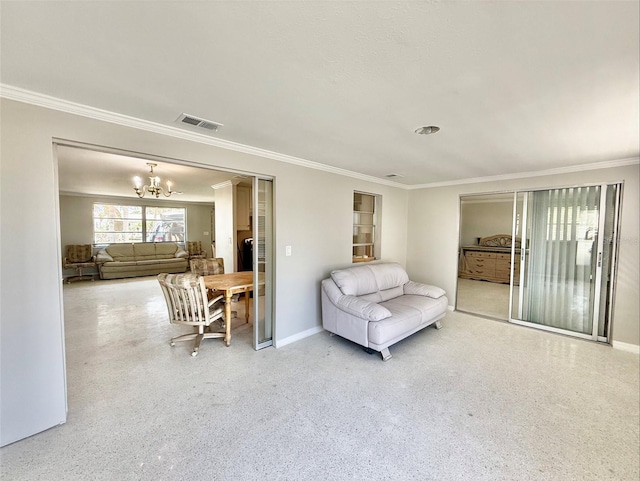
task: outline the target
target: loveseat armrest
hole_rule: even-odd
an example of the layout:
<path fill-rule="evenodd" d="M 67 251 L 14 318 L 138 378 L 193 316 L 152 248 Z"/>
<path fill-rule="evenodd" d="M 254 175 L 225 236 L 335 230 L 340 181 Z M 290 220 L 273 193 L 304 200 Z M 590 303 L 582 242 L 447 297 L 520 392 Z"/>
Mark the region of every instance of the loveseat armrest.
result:
<path fill-rule="evenodd" d="M 325 282 L 322 287 L 333 305 L 343 312 L 358 318 L 368 321 L 378 321 L 386 318 L 391 317 L 391 312 L 385 307 L 374 302 L 366 301 L 355 296 L 342 294 L 339 288 L 332 282 Z"/>
<path fill-rule="evenodd" d="M 362 300 L 357 297 L 344 294 L 336 305 L 339 309 L 347 313 L 362 319 L 370 321 L 378 321 L 386 318 L 391 317 L 391 312 L 385 307 L 373 302 Z"/>
<path fill-rule="evenodd" d="M 416 282 L 412 281 L 409 281 L 403 285 L 404 295 L 417 295 L 437 299 L 445 295 L 447 293 L 439 287 L 431 285 Z"/>
<path fill-rule="evenodd" d="M 109 262 L 113 261 L 113 257 L 108 254 L 105 250 L 100 250 L 95 258 L 95 262 L 101 264 L 99 263 Z"/>

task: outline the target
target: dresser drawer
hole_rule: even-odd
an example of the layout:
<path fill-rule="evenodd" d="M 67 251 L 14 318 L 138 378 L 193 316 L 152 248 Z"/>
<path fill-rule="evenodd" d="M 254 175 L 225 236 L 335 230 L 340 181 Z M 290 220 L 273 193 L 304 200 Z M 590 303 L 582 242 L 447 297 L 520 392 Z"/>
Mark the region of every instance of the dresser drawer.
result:
<path fill-rule="evenodd" d="M 497 254 L 495 253 L 488 252 L 472 251 L 467 251 L 465 255 L 469 258 L 486 259 L 495 259 Z"/>
<path fill-rule="evenodd" d="M 493 282 L 509 283 L 511 268 L 511 253 L 504 250 L 501 252 L 492 252 L 484 250 L 480 250 L 464 249 L 465 263 L 465 269 L 459 276 L 472 279 L 487 280 Z M 519 274 L 519 265 L 520 255 L 516 253 L 514 270 L 516 281 Z"/>
<path fill-rule="evenodd" d="M 496 266 L 495 274 L 499 281 L 508 281 L 510 276 L 510 266 L 506 265 L 508 266 Z"/>
<path fill-rule="evenodd" d="M 468 257 L 467 259 L 468 269 L 471 274 L 483 277 L 492 277 L 495 273 L 495 259 L 485 258 Z"/>

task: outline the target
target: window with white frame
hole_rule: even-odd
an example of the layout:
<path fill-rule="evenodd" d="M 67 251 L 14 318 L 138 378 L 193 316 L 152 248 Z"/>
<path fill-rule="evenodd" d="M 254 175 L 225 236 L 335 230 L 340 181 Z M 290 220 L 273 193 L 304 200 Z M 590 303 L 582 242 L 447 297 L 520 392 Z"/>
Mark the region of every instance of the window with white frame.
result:
<path fill-rule="evenodd" d="M 186 208 L 161 207 L 134 205 L 124 205 L 93 203 L 94 244 L 101 244 L 139 242 L 176 242 L 183 243 L 186 237 Z"/>

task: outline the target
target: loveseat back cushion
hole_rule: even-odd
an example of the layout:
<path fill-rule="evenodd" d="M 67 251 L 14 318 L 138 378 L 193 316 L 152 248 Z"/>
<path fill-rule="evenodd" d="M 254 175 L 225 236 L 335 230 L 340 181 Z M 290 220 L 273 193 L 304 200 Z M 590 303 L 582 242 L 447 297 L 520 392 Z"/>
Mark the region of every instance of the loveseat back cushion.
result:
<path fill-rule="evenodd" d="M 359 266 L 343 269 L 331 271 L 331 277 L 344 295 L 360 296 L 377 292 L 378 288 L 375 277 L 369 266 Z"/>
<path fill-rule="evenodd" d="M 381 264 L 376 264 L 369 266 L 374 274 L 378 288 L 378 290 L 383 291 L 403 286 L 409 279 L 408 275 L 402 266 L 396 263 L 385 263 Z M 399 293 L 395 293 L 391 292 L 386 294 L 382 294 L 383 298 L 389 296 L 388 298 L 396 297 L 402 294 L 401 290 Z"/>
<path fill-rule="evenodd" d="M 409 279 L 407 274 L 400 264 L 394 263 L 385 263 L 366 266 L 359 266 L 338 270 L 332 271 L 331 276 L 333 280 L 340 289 L 344 295 L 363 296 L 368 300 L 375 302 L 383 301 L 403 294 L 402 287 Z M 380 291 L 380 297 L 376 294 Z"/>
<path fill-rule="evenodd" d="M 157 259 L 161 259 L 176 258 L 176 252 L 178 248 L 177 244 L 173 243 L 156 243 L 155 246 L 155 256 Z"/>
<path fill-rule="evenodd" d="M 133 244 L 112 244 L 105 248 L 106 252 L 114 259 L 112 260 L 118 262 L 121 261 L 133 261 L 135 260 Z"/>
<path fill-rule="evenodd" d="M 390 289 L 380 290 L 366 295 L 358 296 L 360 299 L 368 301 L 377 303 L 384 302 L 388 300 L 392 299 L 405 294 L 403 286 L 399 286 Z"/>
<path fill-rule="evenodd" d="M 151 260 L 156 259 L 156 251 L 154 243 L 139 243 L 134 245 L 134 253 L 136 260 L 140 261 L 145 260 Z"/>

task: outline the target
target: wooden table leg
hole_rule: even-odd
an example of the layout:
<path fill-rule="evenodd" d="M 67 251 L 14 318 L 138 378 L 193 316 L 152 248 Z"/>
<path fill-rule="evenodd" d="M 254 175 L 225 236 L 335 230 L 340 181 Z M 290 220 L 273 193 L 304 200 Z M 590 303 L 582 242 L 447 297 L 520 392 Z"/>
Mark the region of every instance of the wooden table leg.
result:
<path fill-rule="evenodd" d="M 232 300 L 231 302 L 232 294 L 228 289 L 225 293 L 225 328 L 226 326 L 225 338 L 226 346 L 230 346 L 231 336 L 231 318 L 232 320 L 231 306 Z"/>
<path fill-rule="evenodd" d="M 245 315 L 246 323 L 249 323 L 249 318 L 250 300 L 250 292 L 249 290 L 245 290 Z"/>

